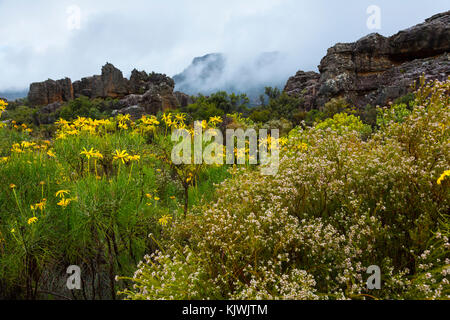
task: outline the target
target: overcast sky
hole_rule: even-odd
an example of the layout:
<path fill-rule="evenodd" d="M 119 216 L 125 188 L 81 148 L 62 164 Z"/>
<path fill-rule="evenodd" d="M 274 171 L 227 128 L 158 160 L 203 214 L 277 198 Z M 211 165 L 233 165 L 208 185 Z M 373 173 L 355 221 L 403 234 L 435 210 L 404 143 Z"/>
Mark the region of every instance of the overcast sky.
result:
<path fill-rule="evenodd" d="M 294 74 L 298 69 L 315 70 L 327 48 L 338 42 L 352 42 L 367 34 L 375 31 L 387 36 L 414 25 L 433 15 L 450 9 L 449 0 L 312 0 L 119 0 L 82 0 L 0 0 L 0 90 L 28 88 L 30 82 L 69 77 L 76 81 L 82 77 L 100 73 L 101 66 L 108 61 L 120 68 L 127 77 L 133 68 L 164 73 L 172 76 L 187 67 L 194 57 L 214 52 L 228 53 L 236 62 L 263 52 L 280 51 L 290 55 L 283 67 Z M 366 23 L 369 16 L 366 11 L 370 5 L 377 5 L 381 10 L 381 30 L 369 30 Z M 78 7 L 81 14 L 77 20 Z"/>

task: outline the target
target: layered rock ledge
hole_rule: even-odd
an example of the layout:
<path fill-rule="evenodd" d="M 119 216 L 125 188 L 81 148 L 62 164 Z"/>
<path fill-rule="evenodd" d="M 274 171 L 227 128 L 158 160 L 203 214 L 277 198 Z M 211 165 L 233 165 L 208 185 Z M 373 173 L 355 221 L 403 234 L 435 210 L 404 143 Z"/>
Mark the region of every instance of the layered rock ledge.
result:
<path fill-rule="evenodd" d="M 289 95 L 303 98 L 303 108 L 307 110 L 319 108 L 333 98 L 345 98 L 349 104 L 359 107 L 363 107 L 367 105 L 384 105 L 406 94 L 411 91 L 411 86 L 423 73 L 429 79 L 445 80 L 450 74 L 450 11 L 433 16 L 423 23 L 402 31 L 390 37 L 385 37 L 376 33 L 371 34 L 353 43 L 339 43 L 328 50 L 327 54 L 322 60 L 319 67 L 320 73 L 300 71 L 288 80 L 284 90 Z"/>

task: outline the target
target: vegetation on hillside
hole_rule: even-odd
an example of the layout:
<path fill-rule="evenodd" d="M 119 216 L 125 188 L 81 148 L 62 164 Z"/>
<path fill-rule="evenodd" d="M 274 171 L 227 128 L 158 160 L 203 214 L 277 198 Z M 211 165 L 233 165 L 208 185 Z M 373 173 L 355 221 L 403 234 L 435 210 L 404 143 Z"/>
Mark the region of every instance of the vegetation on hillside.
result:
<path fill-rule="evenodd" d="M 268 87 L 266 92 L 269 100 L 256 109 L 249 109 L 247 97 L 220 93 L 206 97 L 200 96 L 185 109 L 145 116 L 136 121 L 126 114 L 110 118 L 110 101 L 95 101 L 79 98 L 63 106 L 54 125 L 40 127 L 32 108 L 0 102 L 0 118 L 6 110 L 7 120 L 0 123 L 0 298 L 149 299 L 450 299 L 450 223 L 450 79 L 445 82 L 421 83 L 414 93 L 385 108 L 354 109 L 342 100 L 332 100 L 321 110 L 301 111 L 302 102 Z M 202 128 L 281 129 L 280 169 L 276 176 L 264 176 L 252 165 L 174 165 L 170 158 L 174 143 L 170 138 L 172 129 L 183 129 L 193 133 L 194 120 L 203 120 Z M 82 291 L 69 291 L 65 287 L 66 267 L 77 264 L 82 270 Z M 382 269 L 382 289 L 368 291 L 366 269 L 376 264 Z M 247 156 L 248 150 L 236 150 L 236 156 Z"/>

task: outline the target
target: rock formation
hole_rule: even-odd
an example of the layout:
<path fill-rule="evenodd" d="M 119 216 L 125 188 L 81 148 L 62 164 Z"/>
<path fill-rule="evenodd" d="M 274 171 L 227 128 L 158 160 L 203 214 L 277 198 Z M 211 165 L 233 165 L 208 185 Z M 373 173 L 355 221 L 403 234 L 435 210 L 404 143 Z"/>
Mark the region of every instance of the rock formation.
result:
<path fill-rule="evenodd" d="M 388 38 L 375 33 L 367 36 L 354 43 L 340 43 L 329 49 L 327 54 L 322 60 L 319 67 L 320 73 L 299 71 L 295 76 L 289 79 L 285 87 L 285 92 L 291 95 L 303 98 L 303 108 L 307 110 L 321 107 L 332 98 L 343 97 L 351 104 L 362 108 L 368 104 L 375 105 L 383 105 L 410 92 L 412 84 L 423 74 L 430 79 L 445 80 L 450 74 L 450 11 L 433 16 L 423 23 L 398 33 Z"/>
<path fill-rule="evenodd" d="M 50 104 L 55 102 L 59 102 L 68 101 L 74 98 L 74 92 L 72 83 L 69 77 L 61 80 L 55 81 L 50 79 L 44 82 L 36 83 L 32 83 L 28 94 L 28 98 L 29 102 L 33 105 L 37 105 L 41 106 Z"/>
<path fill-rule="evenodd" d="M 53 113 L 56 106 L 61 106 L 61 103 L 69 101 L 81 96 L 85 96 L 91 99 L 100 98 L 109 98 L 120 99 L 118 105 L 125 109 L 132 107 L 139 107 L 137 108 L 132 108 L 136 115 L 140 109 L 144 113 L 154 113 L 170 109 L 174 109 L 183 104 L 189 103 L 189 97 L 181 93 L 174 94 L 174 88 L 175 84 L 173 80 L 165 75 L 154 73 L 148 74 L 144 71 L 133 70 L 129 80 L 123 76 L 122 72 L 111 64 L 107 63 L 102 69 L 101 75 L 95 75 L 91 77 L 87 77 L 73 83 L 68 78 L 56 81 L 50 80 L 43 82 L 31 84 L 28 99 L 31 105 L 40 107 L 40 113 L 46 113 L 51 109 Z M 179 97 L 181 101 L 176 98 Z"/>
<path fill-rule="evenodd" d="M 178 91 L 177 90 L 174 94 L 177 100 L 181 107 L 186 107 L 194 102 L 191 96 L 182 92 Z"/>
<path fill-rule="evenodd" d="M 298 97 L 303 97 L 304 101 L 303 100 L 305 110 L 309 110 L 314 108 L 315 104 L 315 99 L 319 85 L 320 75 L 314 72 L 310 72 L 298 71 L 297 74 L 289 79 L 284 90 L 290 95 Z"/>
<path fill-rule="evenodd" d="M 122 72 L 109 63 L 102 67 L 102 74 L 82 79 L 73 83 L 75 97 L 86 96 L 92 99 L 99 98 L 105 98 L 109 97 L 114 98 L 121 98 L 129 94 L 128 80 L 124 78 Z"/>
<path fill-rule="evenodd" d="M 173 109 L 181 105 L 173 92 L 174 89 L 173 82 L 159 81 L 149 83 L 145 90 L 146 90 L 144 94 L 130 94 L 118 103 L 124 107 L 117 112 L 124 114 L 131 114 L 134 118 L 138 118 L 145 114 L 155 114 L 160 111 L 165 111 Z"/>

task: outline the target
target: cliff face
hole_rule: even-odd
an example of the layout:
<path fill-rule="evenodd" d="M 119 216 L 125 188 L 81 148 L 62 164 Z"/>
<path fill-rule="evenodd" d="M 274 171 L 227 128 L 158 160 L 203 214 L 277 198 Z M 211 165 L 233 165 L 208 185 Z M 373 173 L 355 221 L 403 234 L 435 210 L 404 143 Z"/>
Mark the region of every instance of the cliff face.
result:
<path fill-rule="evenodd" d="M 50 79 L 44 82 L 30 84 L 30 89 L 28 94 L 28 98 L 31 103 L 35 105 L 47 105 L 55 102 L 59 102 L 68 101 L 74 98 L 74 92 L 72 83 L 69 77 L 61 80 L 55 81 Z"/>
<path fill-rule="evenodd" d="M 69 101 L 81 96 L 85 96 L 92 99 L 99 98 L 109 98 L 121 99 L 119 104 L 124 108 L 133 107 L 147 113 L 155 113 L 162 110 L 174 109 L 180 105 L 176 95 L 173 91 L 175 85 L 173 80 L 165 75 L 153 73 L 148 74 L 144 71 L 133 70 L 129 80 L 123 76 L 122 72 L 111 64 L 107 63 L 102 69 L 101 75 L 95 75 L 91 77 L 87 77 L 73 83 L 69 78 L 57 81 L 51 80 L 31 84 L 28 96 L 29 103 L 34 106 L 40 106 L 41 110 L 54 109 L 54 106 L 60 105 L 60 103 Z"/>
<path fill-rule="evenodd" d="M 286 83 L 285 92 L 290 95 L 304 98 L 304 108 L 308 110 L 321 107 L 332 98 L 343 97 L 351 104 L 360 107 L 367 105 L 383 105 L 409 92 L 412 84 L 424 73 L 427 78 L 445 80 L 450 74 L 450 11 L 433 16 L 423 23 L 398 33 L 388 38 L 375 33 L 367 36 L 354 43 L 340 43 L 329 49 L 326 56 L 322 60 L 319 67 L 320 74 L 313 72 L 307 73 L 300 71 Z"/>
<path fill-rule="evenodd" d="M 100 76 L 95 76 L 84 78 L 79 81 L 74 82 L 73 87 L 74 87 L 75 97 L 83 95 L 93 99 L 96 98 L 104 98 L 108 97 L 115 98 L 121 98 L 130 93 L 128 80 L 124 78 L 122 72 L 111 64 L 108 63 L 102 67 L 102 72 Z"/>

